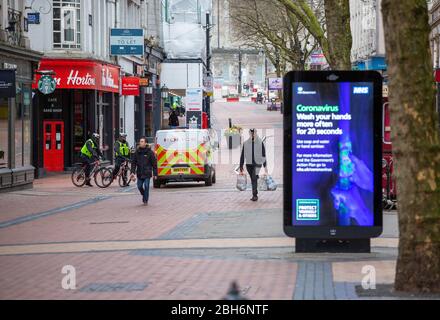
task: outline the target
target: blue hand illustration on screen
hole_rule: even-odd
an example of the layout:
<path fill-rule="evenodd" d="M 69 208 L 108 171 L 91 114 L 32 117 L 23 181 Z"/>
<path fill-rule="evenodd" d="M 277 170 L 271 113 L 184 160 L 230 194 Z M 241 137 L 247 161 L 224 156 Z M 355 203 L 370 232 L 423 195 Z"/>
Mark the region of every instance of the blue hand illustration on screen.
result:
<path fill-rule="evenodd" d="M 372 173 L 364 163 L 352 154 L 351 143 L 347 141 L 340 144 L 340 163 L 338 181 L 336 185 L 331 191 L 334 201 L 334 206 L 338 213 L 339 223 L 340 226 L 348 226 L 353 225 L 353 220 L 357 225 L 366 226 L 373 225 L 373 214 L 366 206 L 360 194 L 359 189 L 362 189 L 371 192 L 373 191 Z"/>
<path fill-rule="evenodd" d="M 350 125 L 348 121 L 342 121 L 341 126 L 344 133 L 341 137 L 339 144 L 339 164 L 338 181 L 331 191 L 332 196 L 334 200 L 334 206 L 338 213 L 339 226 L 349 226 L 354 224 L 362 226 L 369 226 L 373 225 L 373 215 L 370 209 L 366 205 L 360 194 L 360 189 L 373 193 L 373 175 L 371 171 L 364 162 L 353 155 L 352 144 L 350 137 Z M 342 113 L 350 111 L 350 84 L 341 84 L 340 89 L 340 103 Z"/>

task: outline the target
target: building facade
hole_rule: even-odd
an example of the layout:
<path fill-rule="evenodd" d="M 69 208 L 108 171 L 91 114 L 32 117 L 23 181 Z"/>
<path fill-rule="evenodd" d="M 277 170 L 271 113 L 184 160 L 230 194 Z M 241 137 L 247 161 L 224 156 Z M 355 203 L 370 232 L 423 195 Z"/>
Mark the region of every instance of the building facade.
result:
<path fill-rule="evenodd" d="M 354 69 L 361 70 L 377 70 L 385 72 L 387 68 L 385 57 L 385 48 L 384 33 L 381 8 L 381 0 L 365 0 L 361 1 L 355 0 L 350 0 L 350 4 L 351 26 L 353 42 L 352 49 L 352 60 Z"/>
<path fill-rule="evenodd" d="M 80 149 L 91 133 L 96 132 L 101 136 L 100 147 L 104 150 L 104 157 L 109 163 L 113 161 L 113 144 L 121 132 L 127 132 L 128 142 L 133 146 L 142 135 L 152 136 L 159 127 L 154 127 L 154 113 L 161 112 L 160 85 L 160 64 L 163 59 L 163 49 L 162 30 L 156 26 L 156 20 L 161 20 L 162 9 L 161 0 L 46 0 L 43 5 L 29 1 L 30 13 L 39 15 L 38 22 L 28 25 L 32 49 L 43 52 L 44 56 L 41 61 L 34 87 L 34 123 L 33 134 L 36 140 L 33 156 L 33 162 L 39 177 L 48 171 L 62 171 L 71 169 L 79 160 Z M 110 33 L 112 29 L 143 29 L 144 38 L 143 55 L 112 55 L 110 47 Z M 49 93 L 38 89 L 47 74 L 55 80 L 56 89 Z M 134 79 L 139 87 L 138 93 L 125 93 L 121 86 L 130 79 Z"/>
<path fill-rule="evenodd" d="M 252 93 L 252 88 L 261 89 L 265 87 L 266 77 L 268 65 L 264 55 L 258 50 L 241 47 L 234 37 L 233 30 L 234 26 L 231 20 L 230 11 L 230 4 L 228 0 L 213 0 L 213 19 L 214 27 L 212 31 L 212 68 L 214 80 L 214 98 L 216 99 L 239 95 L 239 94 L 246 95 Z"/>
<path fill-rule="evenodd" d="M 32 83 L 42 54 L 30 49 L 28 27 L 25 17 L 25 0 L 10 1 L 0 0 L 0 7 L 0 191 L 8 190 L 21 187 L 32 186 L 34 179 L 34 168 L 32 164 L 32 154 L 34 150 L 35 139 L 32 133 L 33 127 Z"/>
<path fill-rule="evenodd" d="M 162 70 L 162 82 L 169 88 L 170 96 L 169 102 L 174 101 L 181 101 L 185 104 L 185 99 L 188 88 L 197 88 L 203 90 L 208 74 L 207 70 L 206 39 L 206 16 L 207 12 L 211 12 L 212 6 L 212 0 L 169 0 L 165 2 L 165 13 L 163 21 L 164 39 L 164 46 L 166 55 Z M 203 116 L 202 111 L 190 115 L 197 119 L 197 124 L 201 126 Z M 210 97 L 206 97 L 206 91 L 204 91 L 203 104 L 203 111 L 206 112 Z M 210 21 L 212 21 L 212 15 L 210 15 Z M 187 119 L 191 118 L 187 115 Z"/>

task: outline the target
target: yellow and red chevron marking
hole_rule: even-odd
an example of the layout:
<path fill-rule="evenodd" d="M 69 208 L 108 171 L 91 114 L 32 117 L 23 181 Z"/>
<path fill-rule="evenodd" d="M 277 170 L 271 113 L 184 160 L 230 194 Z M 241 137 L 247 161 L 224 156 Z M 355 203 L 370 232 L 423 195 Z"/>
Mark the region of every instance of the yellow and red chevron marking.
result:
<path fill-rule="evenodd" d="M 188 151 L 183 152 L 179 152 L 174 150 L 165 150 L 162 146 L 158 145 L 156 147 L 156 152 L 158 163 L 159 175 L 171 175 L 172 173 L 171 166 L 178 164 L 188 164 L 190 168 L 190 174 L 204 174 L 204 166 L 206 159 L 206 154 L 207 152 L 203 145 L 200 145 L 197 150 L 192 149 Z"/>

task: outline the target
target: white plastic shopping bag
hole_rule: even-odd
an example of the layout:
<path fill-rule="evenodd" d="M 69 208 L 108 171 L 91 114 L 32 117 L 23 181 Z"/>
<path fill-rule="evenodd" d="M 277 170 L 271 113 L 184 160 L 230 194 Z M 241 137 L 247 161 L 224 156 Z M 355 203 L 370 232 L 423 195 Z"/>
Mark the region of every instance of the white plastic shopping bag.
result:
<path fill-rule="evenodd" d="M 239 191 L 245 191 L 247 188 L 247 176 L 244 174 L 237 174 L 237 181 L 236 186 Z"/>
<path fill-rule="evenodd" d="M 258 181 L 258 190 L 261 191 L 274 191 L 277 189 L 277 185 L 273 178 L 269 175 L 263 175 Z"/>
<path fill-rule="evenodd" d="M 260 176 L 260 178 L 258 180 L 258 190 L 261 191 L 268 191 L 268 188 L 266 176 Z"/>
<path fill-rule="evenodd" d="M 268 175 L 265 180 L 266 180 L 267 190 L 270 191 L 275 191 L 277 189 L 277 185 L 275 181 L 272 177 Z"/>

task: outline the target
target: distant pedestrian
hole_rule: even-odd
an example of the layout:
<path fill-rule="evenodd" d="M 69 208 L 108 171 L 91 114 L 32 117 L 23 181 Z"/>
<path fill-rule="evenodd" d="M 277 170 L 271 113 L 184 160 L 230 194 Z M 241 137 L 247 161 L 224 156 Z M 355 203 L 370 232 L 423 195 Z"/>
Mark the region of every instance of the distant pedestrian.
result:
<path fill-rule="evenodd" d="M 148 145 L 146 137 L 141 137 L 139 143 L 139 145 L 132 157 L 131 178 L 133 179 L 136 172 L 137 178 L 137 186 L 142 198 L 144 205 L 148 205 L 149 198 L 149 194 L 150 182 L 151 178 L 157 179 L 157 161 L 156 157 L 154 153 Z"/>
<path fill-rule="evenodd" d="M 178 115 L 176 110 L 173 110 L 170 115 L 169 118 L 169 126 L 171 129 L 175 129 L 175 128 L 179 127 L 179 120 Z"/>
<path fill-rule="evenodd" d="M 250 138 L 244 142 L 241 154 L 240 161 L 240 173 L 244 175 L 244 164 L 246 164 L 246 168 L 251 178 L 252 185 L 252 189 L 253 197 L 249 200 L 254 201 L 258 201 L 258 176 L 262 166 L 264 166 L 266 175 L 268 174 L 266 158 L 266 153 L 265 146 L 262 140 L 258 137 L 256 129 L 250 129 Z"/>

